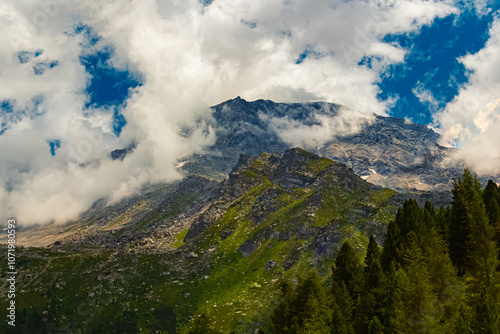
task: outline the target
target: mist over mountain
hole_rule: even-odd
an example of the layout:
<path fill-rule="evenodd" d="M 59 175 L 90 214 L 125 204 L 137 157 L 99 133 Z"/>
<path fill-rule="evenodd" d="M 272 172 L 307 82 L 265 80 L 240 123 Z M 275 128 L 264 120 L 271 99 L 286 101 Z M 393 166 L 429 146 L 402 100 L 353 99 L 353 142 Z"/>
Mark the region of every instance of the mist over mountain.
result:
<path fill-rule="evenodd" d="M 369 114 L 359 114 L 335 104 L 318 102 L 285 104 L 264 100 L 249 102 L 238 97 L 213 107 L 213 126 L 217 138 L 214 145 L 206 149 L 207 154 L 190 157 L 182 162 L 184 169 L 190 173 L 209 175 L 217 179 L 223 178 L 237 161 L 240 153 L 257 155 L 261 152 L 282 152 L 288 148 L 298 146 L 345 164 L 366 180 L 378 185 L 404 191 L 413 189 L 422 190 L 447 190 L 451 189 L 453 179 L 461 175 L 465 164 L 453 158 L 459 150 L 439 145 L 440 135 L 428 127 L 406 120 Z"/>

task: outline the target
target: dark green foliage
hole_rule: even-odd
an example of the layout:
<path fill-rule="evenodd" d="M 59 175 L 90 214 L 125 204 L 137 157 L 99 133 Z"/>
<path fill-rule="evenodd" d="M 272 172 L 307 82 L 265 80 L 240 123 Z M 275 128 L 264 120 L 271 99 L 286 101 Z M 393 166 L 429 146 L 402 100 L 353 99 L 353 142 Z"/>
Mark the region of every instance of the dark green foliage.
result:
<path fill-rule="evenodd" d="M 496 221 L 498 187 L 490 181 L 483 193 L 478 178 L 465 169 L 464 175 L 456 181 L 453 191 L 453 206 L 436 211 L 428 201 L 421 209 L 415 200 L 407 200 L 388 227 L 384 247 L 381 252 L 374 237 L 370 236 L 365 257 L 363 270 L 352 247 L 347 242 L 343 244 L 335 261 L 332 274 L 332 296 L 330 304 L 331 326 L 330 333 L 474 333 L 500 333 L 500 278 L 495 269 L 498 263 L 494 241 L 500 234 Z M 276 310 L 296 312 L 292 302 L 287 304 L 282 302 Z M 275 314 L 273 322 L 283 321 L 281 327 L 291 322 Z M 295 294 L 305 293 L 296 288 L 292 294 L 297 301 L 301 298 Z M 281 333 L 299 333 L 298 329 L 291 331 Z M 484 201 L 490 201 L 491 205 L 485 205 Z M 296 319 L 302 316 L 295 313 Z"/>
<path fill-rule="evenodd" d="M 387 309 L 389 305 L 389 293 L 386 276 L 383 271 L 378 258 L 374 258 L 368 269 L 366 279 L 357 310 L 356 319 L 356 333 L 370 333 L 370 326 L 372 327 L 372 331 L 377 330 L 382 330 L 387 314 Z"/>
<path fill-rule="evenodd" d="M 383 334 L 384 332 L 384 327 L 379 320 L 375 315 L 370 321 L 368 328 L 368 334 Z"/>
<path fill-rule="evenodd" d="M 477 178 L 472 175 L 467 168 L 462 177 L 455 181 L 452 192 L 453 196 L 452 211 L 449 230 L 450 234 L 449 246 L 450 250 L 450 257 L 457 268 L 460 276 L 464 275 L 467 267 L 468 251 L 468 241 L 471 227 L 473 220 L 477 218 L 472 214 L 483 214 L 478 207 L 481 194 L 481 187 Z M 471 207 L 475 208 L 474 212 Z"/>
<path fill-rule="evenodd" d="M 363 281 L 363 276 L 361 267 L 354 249 L 350 245 L 348 241 L 345 241 L 342 245 L 338 255 L 335 261 L 335 265 L 333 269 L 333 280 L 340 286 L 344 284 L 350 296 L 353 300 L 357 300 L 358 296 L 362 289 Z"/>
<path fill-rule="evenodd" d="M 114 327 L 113 333 L 120 334 L 132 334 L 139 333 L 139 330 L 137 326 L 137 316 L 136 312 L 129 310 L 125 310 L 120 318 L 119 318 Z"/>
<path fill-rule="evenodd" d="M 380 261 L 381 254 L 381 250 L 375 239 L 374 235 L 370 235 L 369 241 L 365 258 L 365 262 L 366 268 L 367 270 L 369 268 L 372 262 L 377 260 Z"/>
<path fill-rule="evenodd" d="M 437 215 L 435 217 L 437 225 L 436 226 L 437 231 L 442 235 L 443 239 L 446 243 L 448 245 L 450 238 L 450 223 L 452 216 L 452 208 L 450 207 L 440 209 Z"/>
<path fill-rule="evenodd" d="M 489 179 L 487 186 L 484 190 L 482 195 L 488 216 L 490 225 L 492 226 L 493 239 L 498 252 L 497 254 L 497 258 L 500 262 L 500 187 L 498 187 L 496 183 Z M 500 271 L 500 266 L 498 266 L 496 270 Z"/>
<path fill-rule="evenodd" d="M 332 294 L 333 298 L 332 305 L 332 329 L 331 333 L 338 334 L 350 334 L 355 332 L 352 325 L 354 317 L 354 308 L 355 304 L 349 294 L 348 290 L 343 282 L 339 286 L 336 282 L 332 282 Z"/>
<path fill-rule="evenodd" d="M 488 213 L 490 223 L 493 224 L 500 219 L 500 212 L 499 208 L 500 204 L 500 189 L 494 181 L 489 180 L 482 194 L 482 197 L 486 207 L 487 215 Z"/>
<path fill-rule="evenodd" d="M 155 328 L 159 330 L 168 332 L 169 333 L 175 333 L 176 331 L 177 322 L 176 315 L 173 309 L 167 305 L 163 305 L 156 308 L 153 312 L 156 321 Z"/>
<path fill-rule="evenodd" d="M 275 309 L 272 318 L 271 328 L 271 333 L 283 334 L 288 333 L 330 333 L 332 317 L 332 299 L 315 270 L 305 277 L 297 287 L 287 285 L 283 287 L 282 299 Z"/>
<path fill-rule="evenodd" d="M 6 317 L 5 316 L 5 320 L 0 323 L 0 333 L 13 334 L 21 334 L 30 333 L 45 334 L 49 333 L 48 325 L 50 326 L 51 322 L 47 321 L 44 321 L 44 317 L 38 311 L 34 310 L 28 310 L 24 309 L 17 312 L 16 317 L 15 326 L 8 325 L 7 322 L 11 320 Z"/>
<path fill-rule="evenodd" d="M 127 334 L 131 334 L 140 333 L 139 329 L 137 325 L 138 320 L 137 313 L 128 309 L 123 311 L 123 313 L 119 315 L 117 320 L 113 323 L 99 323 L 94 326 L 91 333 L 99 334 L 110 333 L 116 334 L 120 333 Z"/>
<path fill-rule="evenodd" d="M 454 183 L 453 194 L 452 216 L 450 222 L 450 241 L 449 245 L 451 258 L 458 271 L 458 275 L 462 276 L 467 273 L 471 275 L 479 282 L 484 282 L 490 286 L 492 279 L 492 274 L 496 270 L 497 262 L 497 257 L 496 246 L 494 240 L 494 233 L 489 220 L 484 200 L 490 200 L 496 197 L 498 189 L 493 182 L 489 182 L 487 187 L 483 193 L 478 177 L 473 175 L 466 169 L 462 177 Z"/>
<path fill-rule="evenodd" d="M 426 238 L 429 228 L 433 223 L 432 221 L 426 221 L 426 219 L 432 219 L 429 213 L 426 214 L 424 210 L 420 209 L 416 201 L 410 199 L 405 202 L 403 208 L 398 210 L 395 221 L 394 221 L 389 224 L 381 260 L 384 270 L 388 271 L 393 261 L 396 268 L 402 264 L 401 251 L 407 241 L 407 236 L 410 231 L 416 232 L 419 240 L 419 244 L 427 242 Z"/>
<path fill-rule="evenodd" d="M 477 332 L 484 333 L 500 333 L 500 300 L 498 292 L 494 288 L 482 285 L 478 294 L 474 295 L 474 317 L 472 321 L 473 327 Z"/>
<path fill-rule="evenodd" d="M 393 261 L 399 262 L 398 249 L 398 245 L 400 238 L 401 233 L 398 225 L 397 225 L 395 219 L 388 224 L 386 236 L 384 241 L 382 254 L 381 257 L 381 263 L 384 271 L 388 271 L 390 268 Z"/>

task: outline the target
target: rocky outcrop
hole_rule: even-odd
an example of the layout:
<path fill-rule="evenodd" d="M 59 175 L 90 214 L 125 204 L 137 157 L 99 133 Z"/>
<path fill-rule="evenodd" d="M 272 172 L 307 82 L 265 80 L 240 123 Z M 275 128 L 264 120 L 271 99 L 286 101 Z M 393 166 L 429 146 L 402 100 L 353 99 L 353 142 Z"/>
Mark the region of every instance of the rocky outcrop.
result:
<path fill-rule="evenodd" d="M 307 148 L 318 154 L 344 164 L 371 183 L 401 191 L 424 190 L 450 190 L 452 185 L 450 180 L 461 175 L 464 166 L 449 162 L 457 150 L 437 145 L 440 135 L 428 127 L 402 119 L 368 115 L 360 129 L 353 128 L 351 133 L 345 131 L 342 135 L 333 133 L 331 139 L 315 147 Z M 218 154 L 191 157 L 186 159 L 185 170 L 194 172 L 202 169 L 221 180 L 229 173 L 238 160 L 240 153 L 255 156 L 263 152 L 283 152 L 291 146 L 284 142 L 278 134 L 274 121 L 279 120 L 297 125 L 306 126 L 318 125 L 317 116 L 332 118 L 337 116 L 340 106 L 335 104 L 318 102 L 310 103 L 276 103 L 268 100 L 246 101 L 238 97 L 213 107 L 213 126 L 216 130 L 217 140 L 209 150 Z M 282 183 L 286 187 L 295 187 L 300 185 L 301 179 L 290 178 Z"/>
<path fill-rule="evenodd" d="M 257 247 L 258 246 L 251 242 L 244 242 L 238 249 L 241 254 L 243 257 L 247 257 L 253 253 L 257 248 Z"/>

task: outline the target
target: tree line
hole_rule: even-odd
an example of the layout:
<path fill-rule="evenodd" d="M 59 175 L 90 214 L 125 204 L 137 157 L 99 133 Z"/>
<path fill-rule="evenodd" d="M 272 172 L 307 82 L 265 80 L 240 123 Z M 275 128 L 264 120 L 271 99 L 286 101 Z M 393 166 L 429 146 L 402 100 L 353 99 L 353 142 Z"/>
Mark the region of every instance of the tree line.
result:
<path fill-rule="evenodd" d="M 385 333 L 500 333 L 500 269 L 499 265 L 500 227 L 500 189 L 495 182 L 489 181 L 484 191 L 476 175 L 465 169 L 463 176 L 454 182 L 452 206 L 436 211 L 428 201 L 422 209 L 415 200 L 407 200 L 388 227 L 382 249 L 377 243 L 374 237 L 370 237 L 364 262 L 360 262 L 352 246 L 347 242 L 343 243 L 333 266 L 331 284 L 325 285 L 315 270 L 302 279 L 299 284 L 285 284 L 282 288 L 281 298 L 274 310 L 269 329 L 271 333 L 329 333 L 341 334 L 362 333 L 376 334 Z"/>

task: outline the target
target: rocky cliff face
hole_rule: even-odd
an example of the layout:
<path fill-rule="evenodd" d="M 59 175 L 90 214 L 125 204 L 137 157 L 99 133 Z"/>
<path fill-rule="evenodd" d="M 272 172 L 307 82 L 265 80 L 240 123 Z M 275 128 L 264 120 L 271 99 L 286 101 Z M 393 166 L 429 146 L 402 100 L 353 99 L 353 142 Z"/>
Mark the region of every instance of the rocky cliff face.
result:
<path fill-rule="evenodd" d="M 340 240 L 354 235 L 363 238 L 370 233 L 374 233 L 382 240 L 386 223 L 404 202 L 404 196 L 398 195 L 395 191 L 368 183 L 354 173 L 352 169 L 345 165 L 303 150 L 297 148 L 285 150 L 284 155 L 263 153 L 256 157 L 242 155 L 226 181 L 222 182 L 218 197 L 213 200 L 208 209 L 194 220 L 184 240 L 196 242 L 200 238 L 207 238 L 209 233 L 222 241 L 232 236 L 243 222 L 248 222 L 246 229 L 246 236 L 239 247 L 242 255 L 247 256 L 257 249 L 259 245 L 275 238 L 282 240 L 309 240 L 310 248 L 317 254 L 327 254 L 334 250 Z M 448 204 L 451 199 L 449 193 L 431 193 L 418 191 L 407 195 L 423 203 L 428 200 L 439 207 Z"/>
<path fill-rule="evenodd" d="M 401 119 L 377 116 L 368 118 L 362 127 L 355 132 L 350 134 L 343 129 L 333 133 L 330 139 L 315 147 L 305 147 L 310 151 L 345 164 L 356 173 L 371 183 L 401 191 L 418 190 L 433 190 L 442 191 L 451 189 L 453 179 L 461 175 L 464 167 L 451 162 L 451 158 L 458 150 L 437 145 L 439 134 L 425 126 Z M 261 152 L 283 152 L 291 146 L 283 141 L 283 134 L 272 120 L 280 119 L 307 127 L 319 124 L 316 116 L 335 118 L 339 115 L 340 106 L 326 103 L 300 103 L 286 104 L 263 100 L 250 102 L 237 98 L 213 107 L 213 125 L 217 135 L 216 143 L 207 150 L 212 153 L 187 158 L 184 167 L 189 173 L 207 175 L 219 180 L 224 179 L 236 162 L 240 153 L 257 155 Z"/>

